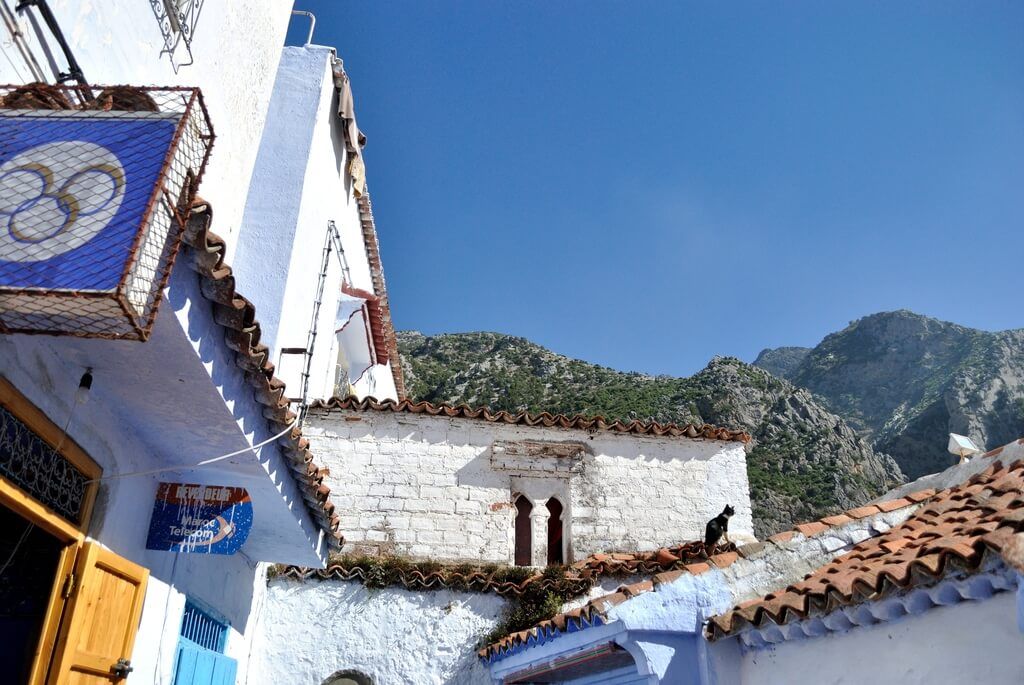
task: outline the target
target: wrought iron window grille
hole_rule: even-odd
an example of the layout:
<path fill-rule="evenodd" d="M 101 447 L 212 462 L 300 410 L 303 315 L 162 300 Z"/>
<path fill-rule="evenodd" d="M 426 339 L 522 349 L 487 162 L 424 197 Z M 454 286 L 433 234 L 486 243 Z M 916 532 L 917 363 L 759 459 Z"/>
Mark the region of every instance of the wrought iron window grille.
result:
<path fill-rule="evenodd" d="M 0 407 L 0 474 L 14 484 L 71 522 L 80 524 L 88 477 L 4 407 Z"/>
<path fill-rule="evenodd" d="M 176 74 L 180 67 L 188 66 L 194 63 L 191 45 L 202 8 L 205 0 L 150 0 L 150 4 L 158 23 L 164 43 L 164 47 L 160 54 L 167 54 Z M 179 45 L 183 47 L 188 56 L 188 61 L 176 61 Z"/>

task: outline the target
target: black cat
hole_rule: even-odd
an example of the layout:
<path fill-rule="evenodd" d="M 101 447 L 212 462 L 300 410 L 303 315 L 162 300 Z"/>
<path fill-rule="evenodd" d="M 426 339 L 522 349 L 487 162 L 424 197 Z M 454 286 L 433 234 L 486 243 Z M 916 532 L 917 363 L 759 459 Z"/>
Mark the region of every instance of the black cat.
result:
<path fill-rule="evenodd" d="M 734 508 L 727 504 L 721 514 L 710 520 L 706 525 L 705 540 L 705 550 L 711 553 L 717 545 L 720 539 L 724 538 L 727 544 L 730 542 L 728 536 L 728 526 L 729 518 L 735 513 Z"/>

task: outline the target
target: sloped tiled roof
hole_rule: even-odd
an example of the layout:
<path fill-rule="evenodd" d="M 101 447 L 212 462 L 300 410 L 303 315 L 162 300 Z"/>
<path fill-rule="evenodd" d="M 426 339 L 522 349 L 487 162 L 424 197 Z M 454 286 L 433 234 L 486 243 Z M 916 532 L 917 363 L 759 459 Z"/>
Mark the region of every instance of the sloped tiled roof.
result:
<path fill-rule="evenodd" d="M 263 406 L 263 413 L 273 434 L 283 432 L 296 418 L 285 395 L 285 384 L 274 375 L 275 366 L 271 363 L 269 348 L 260 342 L 261 332 L 254 305 L 236 291 L 232 268 L 224 263 L 225 242 L 210 230 L 213 212 L 209 204 L 197 198 L 193 204 L 182 240 L 192 251 L 191 268 L 200 275 L 202 295 L 213 304 L 215 321 L 224 328 L 225 343 L 235 354 L 235 364 L 244 371 L 247 383 L 252 387 L 255 399 Z M 333 549 L 339 548 L 343 540 L 338 532 L 339 518 L 329 497 L 330 489 L 323 481 L 327 471 L 315 465 L 306 440 L 297 426 L 277 441 L 287 461 L 311 516 L 325 533 L 328 544 Z"/>
<path fill-rule="evenodd" d="M 747 432 L 731 430 L 710 425 L 681 424 L 634 420 L 628 421 L 608 420 L 601 416 L 565 415 L 561 414 L 496 411 L 483 407 L 474 408 L 464 404 L 457 406 L 405 400 L 394 402 L 390 400 L 379 401 L 372 397 L 361 400 L 351 397 L 342 399 L 336 397 L 325 401 L 319 400 L 310 405 L 312 409 L 348 411 L 384 411 L 456 418 L 476 419 L 494 423 L 587 430 L 600 430 L 620 433 L 658 437 L 683 437 L 748 443 L 751 438 Z"/>
<path fill-rule="evenodd" d="M 377 364 L 387 364 L 392 353 L 388 343 L 384 314 L 378 297 L 372 293 L 343 283 L 341 289 L 345 294 L 363 299 L 365 303 L 368 320 L 369 335 L 374 349 L 374 356 Z"/>
<path fill-rule="evenodd" d="M 379 245 L 369 192 L 367 191 L 357 198 L 365 249 L 369 263 L 374 292 L 377 299 L 374 305 L 376 312 L 371 312 L 379 321 L 374 334 L 374 343 L 378 345 L 378 337 L 382 338 L 381 342 L 388 352 L 381 362 L 378 352 L 378 362 L 383 364 L 391 360 L 391 370 L 398 398 L 403 399 L 407 397 L 397 344 L 397 340 L 392 322 L 389 301 L 380 254 Z"/>
<path fill-rule="evenodd" d="M 769 543 L 779 546 L 784 546 L 798 536 L 809 538 L 824 534 L 854 521 L 913 506 L 931 496 L 933 492 L 925 491 L 901 498 L 856 508 L 837 515 L 825 517 L 818 521 L 796 525 L 792 530 L 773 535 L 764 543 L 752 543 L 734 547 L 723 547 L 723 552 L 707 557 L 701 542 L 691 543 L 689 561 L 674 564 L 669 567 L 653 565 L 664 550 L 642 556 L 638 555 L 594 555 L 581 563 L 593 568 L 598 564 L 610 564 L 613 570 L 619 565 L 630 574 L 654 574 L 650 580 L 621 586 L 613 593 L 593 599 L 580 608 L 560 614 L 529 629 L 512 634 L 480 650 L 477 656 L 486 661 L 492 661 L 534 644 L 544 642 L 562 633 L 574 632 L 607 622 L 607 611 L 621 603 L 638 595 L 657 590 L 660 585 L 673 582 L 685 574 L 699 575 L 715 568 L 725 568 L 740 560 L 759 555 Z"/>
<path fill-rule="evenodd" d="M 878 536 L 870 538 L 785 589 L 743 603 L 709 621 L 706 634 L 711 640 L 772 624 L 780 625 L 814 616 L 822 616 L 843 607 L 875 600 L 916 587 L 932 585 L 952 573 L 973 574 L 995 555 L 1014 564 L 1021 540 L 1017 531 L 1024 529 L 1024 459 L 1005 465 L 998 461 L 960 485 L 934 493 L 922 507 L 901 524 Z"/>

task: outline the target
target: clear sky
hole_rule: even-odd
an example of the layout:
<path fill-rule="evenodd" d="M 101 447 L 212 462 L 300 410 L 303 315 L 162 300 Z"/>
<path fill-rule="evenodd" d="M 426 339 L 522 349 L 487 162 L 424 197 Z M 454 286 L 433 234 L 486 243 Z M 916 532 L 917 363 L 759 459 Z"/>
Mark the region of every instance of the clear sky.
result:
<path fill-rule="evenodd" d="M 563 354 L 621 369 L 688 376 L 718 353 L 752 360 L 763 346 L 814 345 L 825 335 L 868 313 L 902 308 L 990 331 L 1024 326 L 1024 2 L 758 2 L 754 3 L 544 2 L 373 2 L 298 0 L 295 7 L 317 13 L 315 43 L 336 47 L 353 82 L 359 125 L 368 136 L 367 171 L 396 328 L 432 333 L 489 330 L 524 336 Z M 303 43 L 308 24 L 296 16 L 288 43 Z"/>

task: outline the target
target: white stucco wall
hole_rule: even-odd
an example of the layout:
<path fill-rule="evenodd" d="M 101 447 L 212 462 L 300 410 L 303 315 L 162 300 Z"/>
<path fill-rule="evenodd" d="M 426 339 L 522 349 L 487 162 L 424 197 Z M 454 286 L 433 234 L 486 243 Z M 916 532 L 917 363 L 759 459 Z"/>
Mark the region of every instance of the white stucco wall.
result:
<path fill-rule="evenodd" d="M 187 556 L 144 549 L 157 483 L 162 477 L 173 481 L 179 474 L 163 474 L 112 480 L 101 484 L 87 536 L 118 554 L 150 570 L 144 608 L 132 658 L 134 670 L 128 681 L 129 685 L 170 684 L 179 629 L 186 595 L 212 607 L 233 626 L 227 653 L 239 659 L 239 673 L 246 671 L 252 609 L 265 585 L 255 563 L 242 556 Z M 111 388 L 100 357 L 93 357 L 95 380 L 88 402 L 77 406 L 68 430 L 69 436 L 109 474 L 146 470 L 158 467 L 173 446 L 149 443 L 125 416 L 115 388 Z M 48 339 L 0 336 L 0 374 L 11 382 L 54 421 L 62 424 L 68 415 L 82 368 L 75 363 L 79 353 L 55 353 Z M 175 447 L 185 453 L 195 445 L 183 440 Z M 116 346 L 109 350 L 111 363 L 118 357 Z M 70 341 L 64 338 L 53 344 L 60 345 Z M 211 477 L 225 479 L 225 473 Z"/>
<path fill-rule="evenodd" d="M 239 685 L 277 685 L 285 682 L 318 685 L 337 670 L 354 669 L 372 677 L 375 685 L 476 685 L 489 682 L 487 671 L 476 657 L 477 642 L 495 626 L 506 602 L 498 595 L 446 591 L 413 592 L 397 589 L 368 589 L 358 582 L 330 581 L 297 581 L 280 577 L 269 583 L 264 613 L 253 646 L 253 659 L 246 679 L 238 678 Z"/>
<path fill-rule="evenodd" d="M 822 685 L 869 682 L 879 685 L 904 685 L 944 683 L 984 683 L 992 685 L 1024 683 L 1024 637 L 1016 626 L 1015 593 L 1003 592 L 985 600 L 964 602 L 950 606 L 934 608 L 922 614 L 873 626 L 855 628 L 845 633 L 781 643 L 771 648 L 746 652 L 742 659 L 741 677 L 743 685 L 780 685 L 811 680 Z"/>
<path fill-rule="evenodd" d="M 602 432 L 512 426 L 475 420 L 369 411 L 311 415 L 305 431 L 315 455 L 332 470 L 327 482 L 340 512 L 347 551 L 377 551 L 447 560 L 464 559 L 510 563 L 513 558 L 513 492 L 523 492 L 538 502 L 553 494 L 563 499 L 570 560 L 609 550 L 636 551 L 680 544 L 702 537 L 705 524 L 729 502 L 737 509 L 729 528 L 735 540 L 753 536 L 744 450 L 741 443 L 672 438 L 653 438 Z M 587 451 L 575 466 L 567 467 L 567 458 L 541 457 L 527 459 L 518 469 L 505 468 L 510 460 L 492 458 L 494 441 L 576 441 Z"/>
<path fill-rule="evenodd" d="M 279 65 L 263 137 L 246 202 L 244 227 L 233 264 L 237 279 L 246 286 L 245 293 L 260 313 L 263 343 L 269 346 L 281 379 L 287 383 L 292 397 L 299 396 L 303 356 L 279 354 L 282 348 L 305 348 L 314 310 L 328 222 L 333 221 L 339 233 L 347 272 L 343 273 L 341 255 L 332 250 L 324 285 L 311 366 L 309 394 L 310 399 L 332 397 L 337 353 L 334 336 L 339 291 L 344 275 L 351 286 L 373 293 L 374 287 L 363 237 L 358 204 L 346 169 L 349 159 L 337 106 L 332 67 L 333 50 L 323 46 L 285 47 Z M 397 397 L 389 366 L 373 365 L 359 382 L 356 389 L 381 399 Z"/>
<path fill-rule="evenodd" d="M 195 28 L 192 50 L 195 62 L 175 72 L 168 56 L 160 54 L 165 44 L 149 1 L 50 0 L 50 5 L 73 52 L 90 84 L 170 85 L 199 86 L 203 92 L 217 137 L 209 164 L 200 186 L 200 194 L 217 208 L 217 232 L 228 242 L 229 252 L 234 247 L 242 217 L 246 188 L 253 168 L 279 57 L 290 17 L 293 0 L 237 0 L 231 3 L 205 2 Z M 4 49 L 18 67 L 16 71 L 7 60 L 0 60 L 0 83 L 24 83 L 32 79 L 13 47 Z M 38 62 L 43 66 L 51 83 L 55 80 L 49 69 L 37 35 L 23 15 L 19 21 Z M 47 40 L 62 69 L 66 68 L 56 41 Z M 0 35 L 7 39 L 6 29 L 0 27 Z"/>

